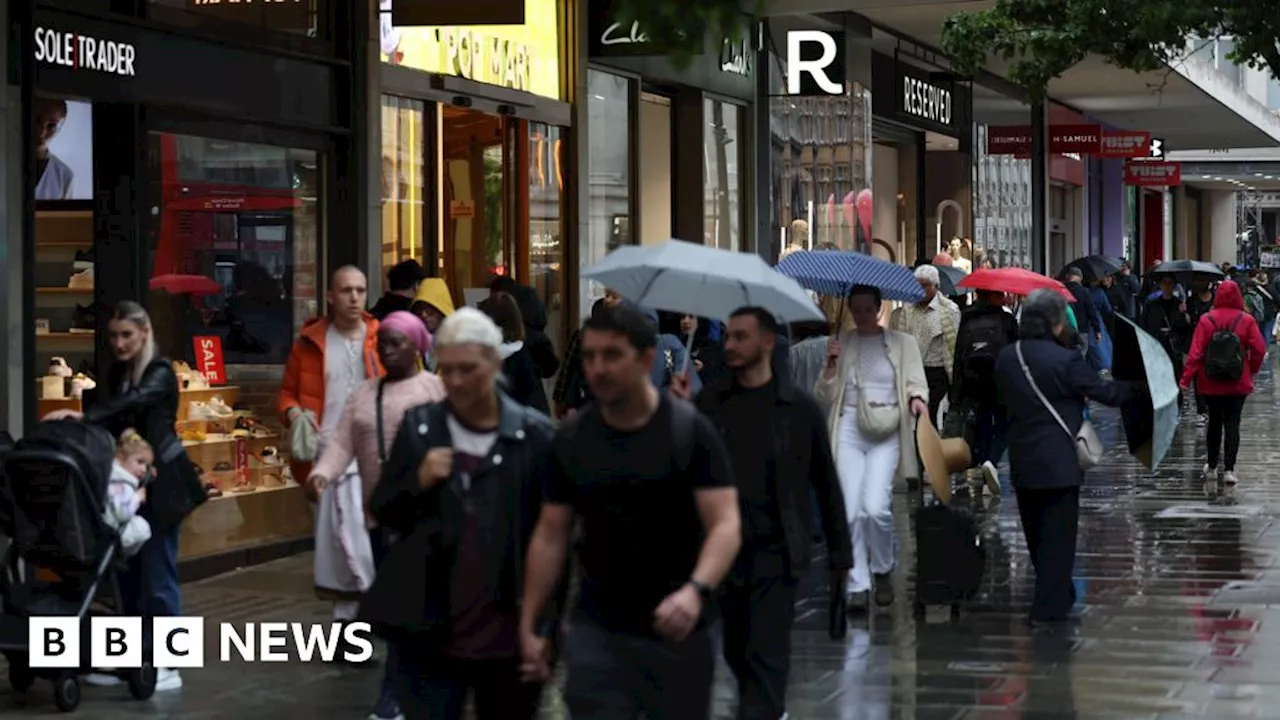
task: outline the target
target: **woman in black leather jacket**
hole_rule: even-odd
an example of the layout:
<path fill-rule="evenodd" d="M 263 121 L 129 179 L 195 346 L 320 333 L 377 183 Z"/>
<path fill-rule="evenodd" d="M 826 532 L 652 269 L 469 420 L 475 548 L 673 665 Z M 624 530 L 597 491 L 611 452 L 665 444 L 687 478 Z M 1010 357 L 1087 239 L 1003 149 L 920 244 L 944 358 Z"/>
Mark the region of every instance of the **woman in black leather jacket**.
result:
<path fill-rule="evenodd" d="M 104 426 L 117 436 L 126 428 L 135 428 L 154 449 L 156 460 L 156 479 L 148 488 L 147 502 L 142 512 L 152 527 L 152 536 L 132 560 L 120 583 L 127 613 L 147 617 L 180 615 L 180 593 L 177 566 L 179 523 L 207 498 L 195 469 L 175 432 L 180 390 L 170 361 L 157 355 L 150 318 L 145 309 L 136 303 L 127 301 L 120 304 L 111 315 L 107 329 L 113 360 L 98 391 L 99 396 L 82 414 L 69 411 L 51 414 L 48 418 L 69 417 Z M 182 686 L 176 670 L 159 669 L 156 689 L 172 689 Z"/>

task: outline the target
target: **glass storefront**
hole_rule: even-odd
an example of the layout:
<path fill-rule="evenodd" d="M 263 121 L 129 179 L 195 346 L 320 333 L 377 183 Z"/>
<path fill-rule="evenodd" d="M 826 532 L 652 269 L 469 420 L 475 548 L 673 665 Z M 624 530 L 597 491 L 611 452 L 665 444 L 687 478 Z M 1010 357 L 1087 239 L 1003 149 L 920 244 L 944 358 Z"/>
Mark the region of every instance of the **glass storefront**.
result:
<path fill-rule="evenodd" d="M 991 154 L 987 152 L 986 124 L 975 127 L 974 163 L 975 167 L 975 256 L 980 249 L 982 256 L 996 267 L 1019 267 L 1032 269 L 1033 257 L 1031 222 L 1032 211 L 1031 196 L 1031 159 L 1005 154 Z"/>
<path fill-rule="evenodd" d="M 425 263 L 426 174 L 425 157 L 425 104 L 421 101 L 384 95 L 381 102 L 382 190 L 382 231 L 381 254 L 383 268 L 390 268 L 400 259 L 413 258 Z"/>
<path fill-rule="evenodd" d="M 631 218 L 633 203 L 633 154 L 631 150 L 632 81 L 622 76 L 590 68 L 588 72 L 588 100 L 587 153 L 584 182 L 588 182 L 587 234 L 579 243 L 579 267 L 582 271 L 592 266 L 615 248 L 632 243 Z M 585 280 L 580 283 L 579 315 L 585 317 L 596 300 L 603 297 L 604 289 L 597 283 Z"/>
<path fill-rule="evenodd" d="M 742 128 L 744 109 L 738 105 L 710 98 L 704 98 L 704 113 L 707 120 L 704 132 L 704 174 L 705 200 L 703 244 L 737 252 L 742 249 L 743 203 L 743 184 L 740 172 L 746 156 Z"/>
<path fill-rule="evenodd" d="M 546 308 L 548 324 L 545 331 L 550 338 L 564 337 L 566 279 L 564 275 L 564 240 L 567 221 L 564 210 L 565 170 L 563 162 L 566 131 L 557 126 L 530 122 L 528 126 L 528 174 L 529 180 L 528 249 L 529 266 L 525 275 Z"/>

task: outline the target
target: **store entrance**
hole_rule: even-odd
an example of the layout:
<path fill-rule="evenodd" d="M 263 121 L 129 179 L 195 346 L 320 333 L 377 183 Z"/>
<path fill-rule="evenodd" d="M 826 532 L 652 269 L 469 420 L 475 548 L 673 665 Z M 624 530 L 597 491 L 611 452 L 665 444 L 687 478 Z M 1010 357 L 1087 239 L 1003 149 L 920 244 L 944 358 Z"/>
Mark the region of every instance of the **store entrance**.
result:
<path fill-rule="evenodd" d="M 505 227 L 508 169 L 513 153 L 509 152 L 508 134 L 513 123 L 502 116 L 451 106 L 442 106 L 441 142 L 442 156 L 442 228 L 440 255 L 441 271 L 455 294 L 455 302 L 465 302 L 465 289 L 487 287 L 492 276 L 512 273 L 508 258 L 513 257 L 509 244 L 514 235 Z"/>

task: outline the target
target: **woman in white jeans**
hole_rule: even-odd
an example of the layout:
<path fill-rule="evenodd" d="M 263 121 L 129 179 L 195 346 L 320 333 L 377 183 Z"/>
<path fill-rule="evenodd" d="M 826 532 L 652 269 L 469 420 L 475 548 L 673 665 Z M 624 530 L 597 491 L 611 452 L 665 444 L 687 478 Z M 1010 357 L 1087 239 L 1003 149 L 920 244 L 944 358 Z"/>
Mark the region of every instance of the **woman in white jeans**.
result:
<path fill-rule="evenodd" d="M 889 606 L 895 599 L 890 575 L 896 563 L 892 497 L 895 480 L 919 476 L 914 434 L 916 417 L 928 412 L 928 387 L 919 348 L 913 336 L 880 327 L 882 296 L 876 288 L 856 285 L 849 294 L 848 305 L 856 328 L 830 341 L 826 366 L 814 389 L 817 399 L 829 408 L 831 440 L 845 500 L 853 550 L 853 567 L 846 582 L 851 610 L 868 607 L 868 593 L 874 588 L 876 605 Z"/>

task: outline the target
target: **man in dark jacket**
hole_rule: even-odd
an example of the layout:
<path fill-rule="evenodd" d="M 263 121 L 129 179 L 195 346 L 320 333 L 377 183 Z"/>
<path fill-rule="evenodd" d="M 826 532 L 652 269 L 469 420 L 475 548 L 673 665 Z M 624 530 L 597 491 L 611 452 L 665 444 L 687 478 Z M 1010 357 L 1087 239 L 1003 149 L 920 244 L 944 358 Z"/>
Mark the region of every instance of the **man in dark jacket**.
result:
<path fill-rule="evenodd" d="M 1013 315 L 1004 309 L 1004 293 L 980 291 L 975 304 L 964 311 L 957 334 L 954 379 L 950 397 L 961 412 L 970 411 L 974 417 L 974 442 L 971 471 L 966 475 L 974 497 L 980 495 L 984 483 L 995 498 L 999 496 L 1001 490 L 996 467 L 1005 451 L 1007 417 L 1004 408 L 998 403 L 994 376 L 995 362 L 1001 349 L 1017 340 L 1018 324 Z"/>
<path fill-rule="evenodd" d="M 495 276 L 490 285 L 490 293 L 505 292 L 514 298 L 520 310 L 525 327 L 525 344 L 529 350 L 539 377 L 546 379 L 555 376 L 560 364 L 554 344 L 546 332 L 548 321 L 546 306 L 534 288 L 516 283 L 510 276 Z"/>
<path fill-rule="evenodd" d="M 425 277 L 425 272 L 417 260 L 409 259 L 395 265 L 387 272 L 388 289 L 369 312 L 380 321 L 392 312 L 410 310 L 418 286 Z"/>
<path fill-rule="evenodd" d="M 542 504 L 543 474 L 553 448 L 554 426 L 546 416 L 499 393 L 501 330 L 478 310 L 464 307 L 445 319 L 435 336 L 436 358 L 449 400 L 408 410 L 397 433 L 368 507 L 379 525 L 399 538 L 388 550 L 375 581 L 361 604 L 360 615 L 396 644 L 400 664 L 399 695 L 405 718 L 451 717 L 443 708 L 461 708 L 472 691 L 480 720 L 532 720 L 537 715 L 542 686 L 522 681 L 518 648 L 519 607 L 523 591 L 524 557 Z M 546 635 L 554 628 L 542 622 L 538 630 Z M 558 616 L 558 605 L 554 605 L 547 618 Z"/>
<path fill-rule="evenodd" d="M 1072 266 L 1065 270 L 1065 284 L 1075 299 L 1074 307 L 1076 314 L 1077 332 L 1084 341 L 1086 349 L 1090 346 L 1101 342 L 1101 333 L 1103 322 L 1093 301 L 1090 291 L 1082 285 L 1083 273 L 1079 268 Z"/>
<path fill-rule="evenodd" d="M 740 720 L 775 720 L 786 715 L 786 693 L 791 651 L 790 641 L 797 583 L 810 563 L 812 528 L 809 491 L 812 487 L 818 499 L 819 519 L 827 539 L 827 564 L 834 582 L 842 582 L 852 564 L 851 545 L 840 482 L 833 461 L 825 418 L 812 398 L 792 387 L 787 376 L 774 373 L 772 357 L 780 328 L 771 314 L 760 307 L 739 308 L 726 323 L 725 362 L 733 374 L 720 383 L 706 388 L 697 398 L 698 409 L 716 424 L 732 460 L 741 510 L 743 545 L 720 602 L 724 623 L 724 656 L 738 681 L 739 697 L 737 716 Z"/>
<path fill-rule="evenodd" d="M 1122 264 L 1119 272 L 1114 278 L 1114 282 L 1108 293 L 1116 312 L 1133 321 L 1137 322 L 1140 305 L 1138 300 L 1141 290 L 1141 282 L 1132 272 L 1131 265 L 1127 261 Z"/>

